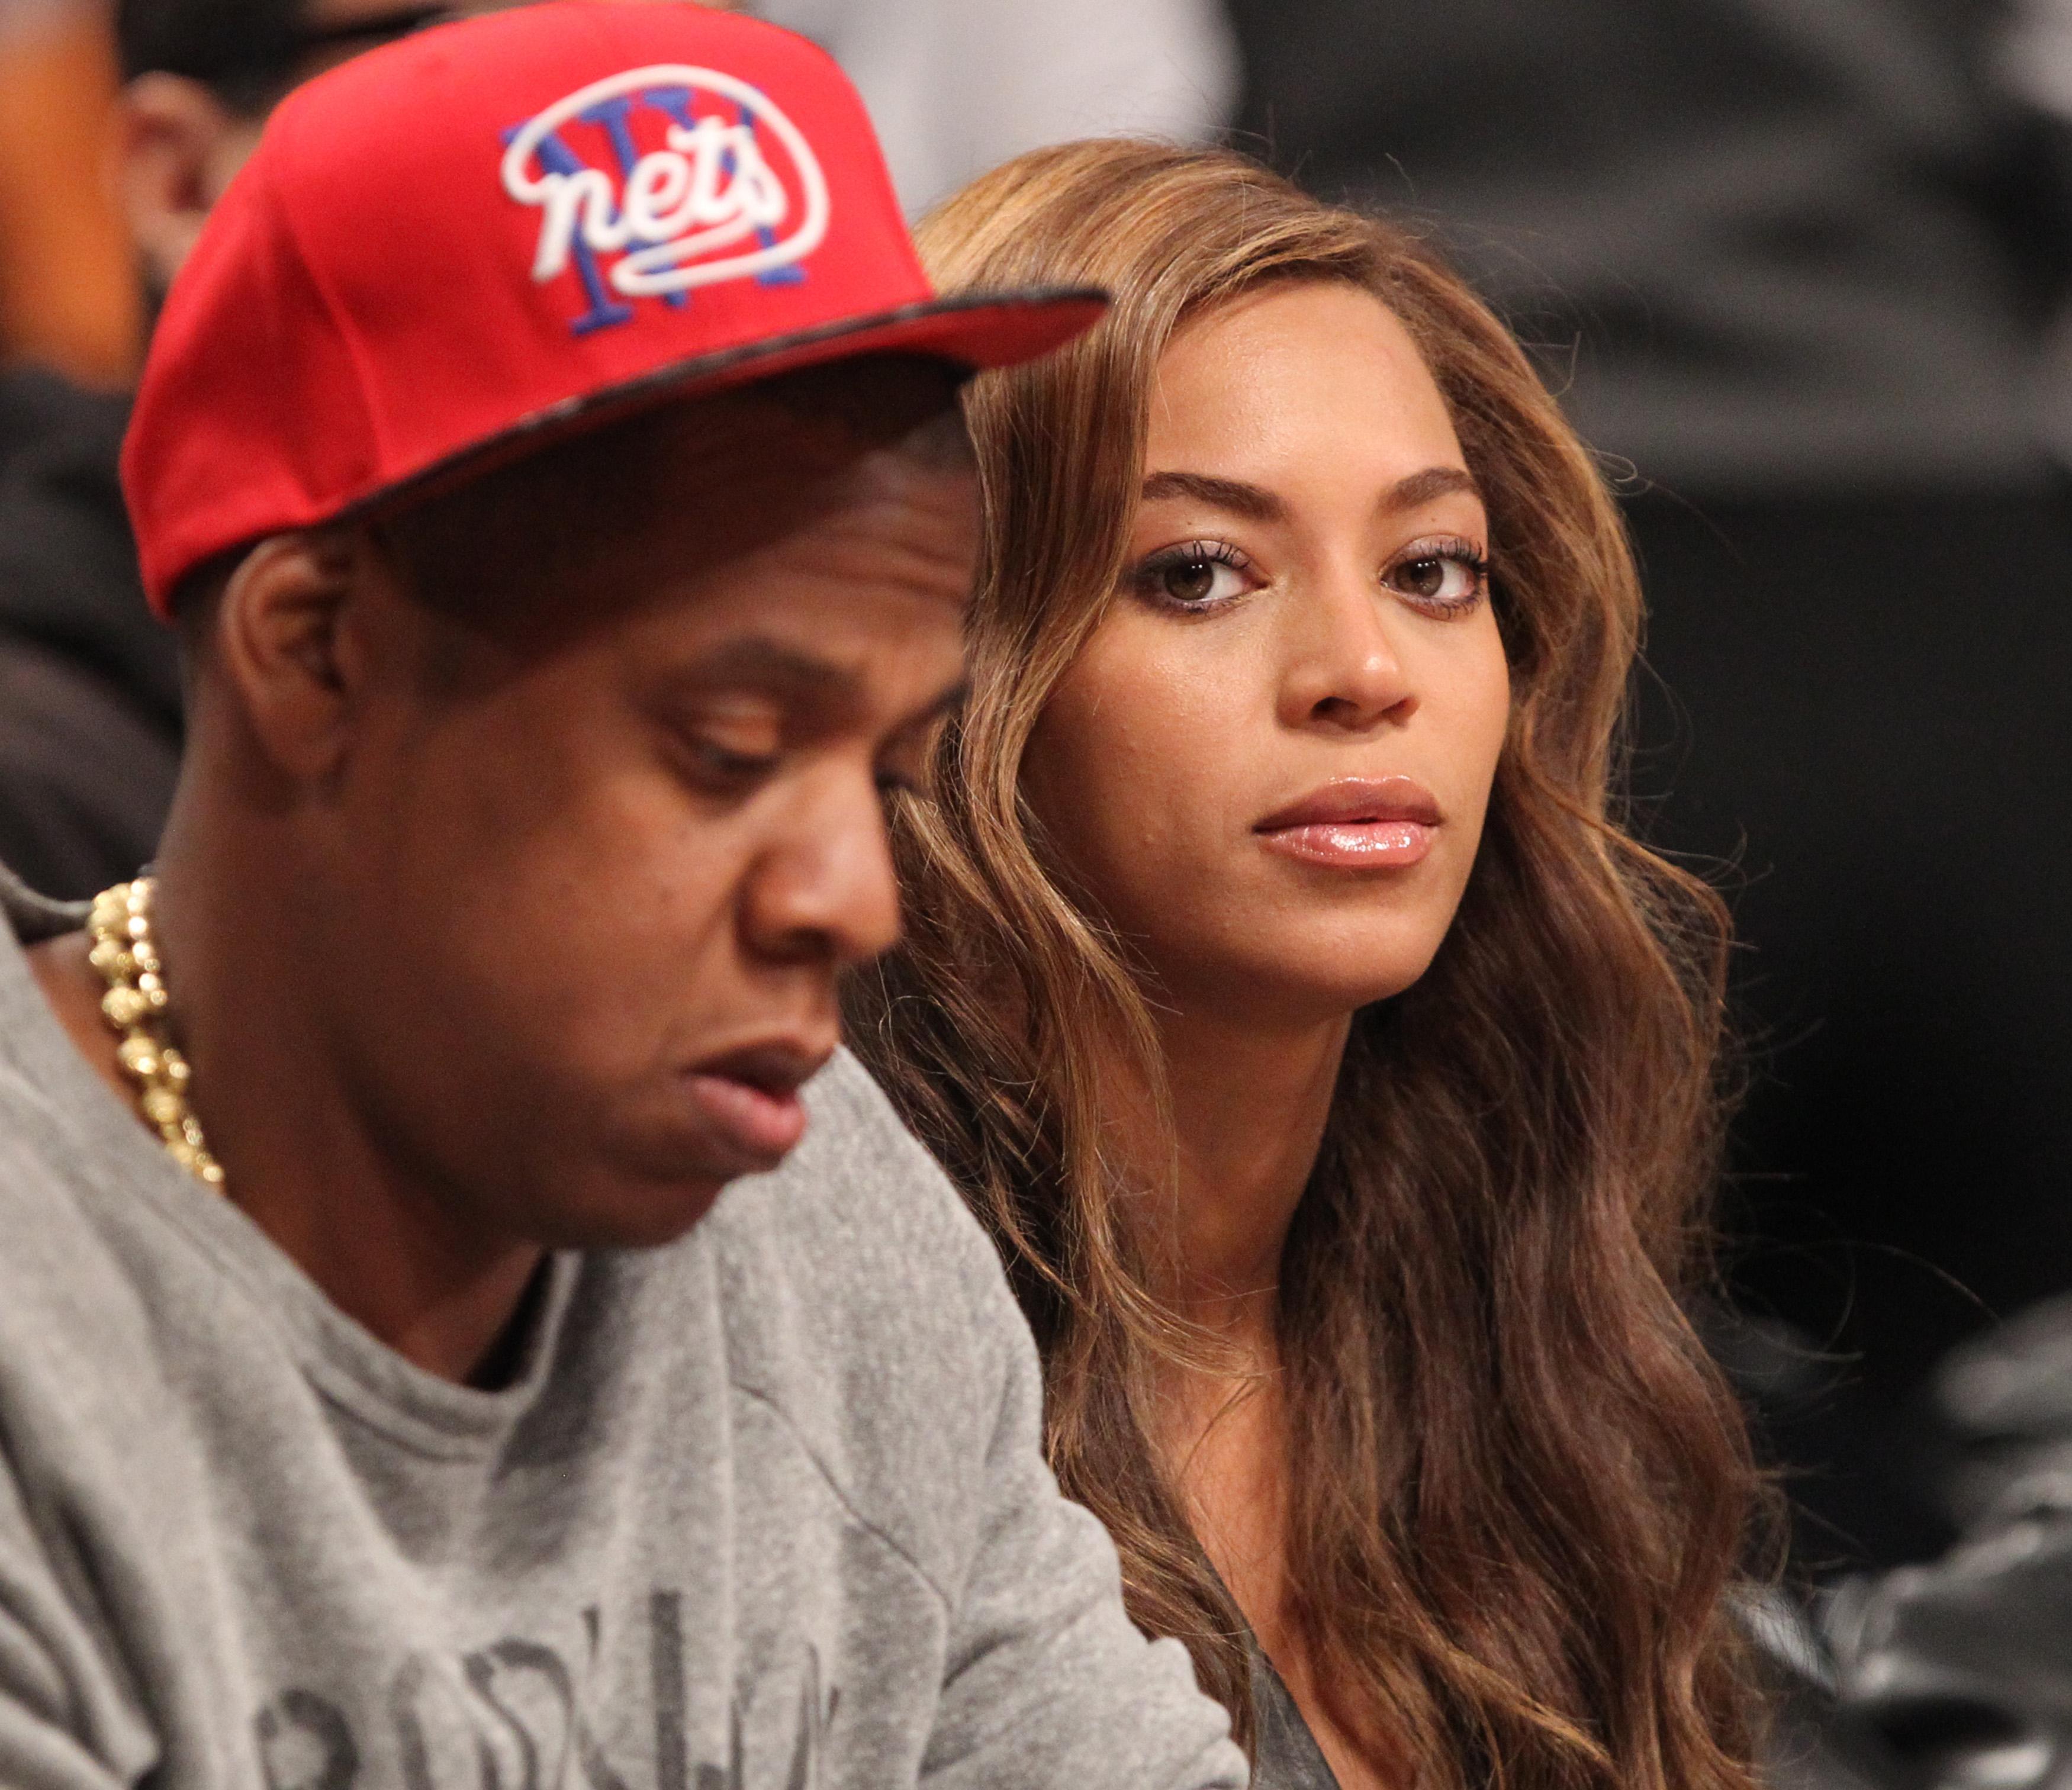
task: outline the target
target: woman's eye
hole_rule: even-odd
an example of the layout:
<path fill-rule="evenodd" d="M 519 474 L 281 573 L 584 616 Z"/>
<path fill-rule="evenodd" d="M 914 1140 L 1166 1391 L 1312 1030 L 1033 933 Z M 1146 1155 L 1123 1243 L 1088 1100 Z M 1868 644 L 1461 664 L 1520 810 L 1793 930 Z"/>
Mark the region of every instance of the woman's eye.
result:
<path fill-rule="evenodd" d="M 1195 560 L 1169 565 L 1160 573 L 1160 585 L 1163 593 L 1177 601 L 1195 604 L 1236 593 L 1240 584 L 1231 568 L 1209 560 Z"/>
<path fill-rule="evenodd" d="M 1462 610 L 1473 606 L 1483 594 L 1486 569 L 1484 561 L 1462 549 L 1417 555 L 1397 563 L 1385 580 L 1396 591 L 1421 606 L 1437 610 Z"/>
<path fill-rule="evenodd" d="M 1245 564 L 1236 557 L 1233 550 L 1192 545 L 1150 560 L 1141 569 L 1137 579 L 1139 589 L 1153 599 L 1175 607 L 1196 610 L 1212 607 L 1244 594 L 1250 586 Z"/>

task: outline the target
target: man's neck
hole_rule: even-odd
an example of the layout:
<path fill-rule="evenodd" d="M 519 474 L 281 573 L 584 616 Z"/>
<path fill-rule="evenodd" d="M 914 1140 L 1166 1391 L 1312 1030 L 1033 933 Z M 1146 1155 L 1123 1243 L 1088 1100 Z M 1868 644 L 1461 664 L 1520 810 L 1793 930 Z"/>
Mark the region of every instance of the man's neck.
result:
<path fill-rule="evenodd" d="M 508 1237 L 485 1238 L 421 1178 L 404 1175 L 380 1149 L 331 1066 L 320 1025 L 302 1003 L 291 949 L 174 858 L 161 872 L 155 918 L 179 1040 L 194 1069 L 190 1099 L 226 1176 L 224 1195 L 237 1204 L 342 1311 L 420 1369 L 460 1383 L 494 1374 L 506 1357 L 503 1344 L 544 1252 Z M 86 935 L 73 933 L 31 948 L 30 965 L 50 1005 L 83 1056 L 133 1112 L 138 1103 L 99 1008 L 106 985 L 88 960 Z"/>

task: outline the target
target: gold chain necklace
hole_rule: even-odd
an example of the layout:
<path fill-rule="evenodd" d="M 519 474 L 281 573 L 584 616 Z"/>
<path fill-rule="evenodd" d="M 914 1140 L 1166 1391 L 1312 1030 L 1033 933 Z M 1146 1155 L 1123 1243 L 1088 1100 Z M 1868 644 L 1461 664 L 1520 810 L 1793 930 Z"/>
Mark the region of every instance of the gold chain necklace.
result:
<path fill-rule="evenodd" d="M 109 985 L 100 1006 L 104 1016 L 119 1039 L 117 1056 L 125 1073 L 138 1086 L 140 1108 L 177 1163 L 205 1184 L 221 1192 L 224 1172 L 209 1150 L 187 1098 L 191 1068 L 169 1037 L 166 1022 L 170 997 L 150 921 L 155 880 L 141 877 L 105 891 L 95 898 L 88 925 L 92 942 L 89 960 Z"/>

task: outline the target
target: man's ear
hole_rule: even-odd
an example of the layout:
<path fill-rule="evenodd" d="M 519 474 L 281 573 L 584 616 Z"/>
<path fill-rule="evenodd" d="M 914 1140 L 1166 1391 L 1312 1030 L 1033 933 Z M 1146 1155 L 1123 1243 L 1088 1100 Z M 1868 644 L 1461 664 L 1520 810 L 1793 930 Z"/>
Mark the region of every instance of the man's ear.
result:
<path fill-rule="evenodd" d="M 148 283 L 154 292 L 162 294 L 191 250 L 209 211 L 257 142 L 261 121 L 232 113 L 204 84 L 184 76 L 154 72 L 131 80 L 120 96 L 113 150 L 116 188 Z"/>
<path fill-rule="evenodd" d="M 369 681 L 376 622 L 370 612 L 395 595 L 396 575 L 387 556 L 364 530 L 340 528 L 269 537 L 251 549 L 229 577 L 210 620 L 204 650 L 264 755 L 290 780 L 307 784 L 330 780 L 350 750 L 352 729 Z"/>

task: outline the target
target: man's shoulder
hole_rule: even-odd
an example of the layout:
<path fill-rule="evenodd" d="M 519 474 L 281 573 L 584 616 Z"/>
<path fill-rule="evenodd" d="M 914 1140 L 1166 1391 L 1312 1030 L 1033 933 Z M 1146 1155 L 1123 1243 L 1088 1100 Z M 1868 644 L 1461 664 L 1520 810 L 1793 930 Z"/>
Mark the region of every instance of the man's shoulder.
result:
<path fill-rule="evenodd" d="M 853 1055 L 841 1051 L 806 1090 L 810 1123 L 803 1142 L 779 1170 L 737 1183 L 716 1208 L 712 1221 L 724 1256 L 771 1256 L 824 1308 L 861 1312 L 904 1308 L 921 1292 L 951 1321 L 997 1323 L 1004 1291 L 997 1257 L 982 1229 L 928 1152 L 906 1129 L 886 1097 Z"/>
<path fill-rule="evenodd" d="M 76 1250 L 84 1239 L 99 1236 L 88 1210 L 88 1193 L 68 1138 L 65 1119 L 49 1092 L 9 1053 L 0 1050 L 0 1227 L 10 1240 L 9 1248 L 0 1251 L 0 1285 L 20 1277 L 26 1260 L 45 1238 L 57 1238 L 66 1251 Z"/>
<path fill-rule="evenodd" d="M 974 1510 L 1009 1382 L 1020 1366 L 1033 1372 L 1033 1349 L 990 1242 L 934 1160 L 910 1135 L 864 1069 L 844 1053 L 811 1086 L 808 1137 L 779 1171 L 735 1184 L 707 1221 L 718 1273 L 732 1386 L 772 1413 L 868 1521 L 899 1531 L 898 1544 L 928 1570 L 963 1513 Z"/>
<path fill-rule="evenodd" d="M 6 1472 L 46 1501 L 97 1509 L 143 1466 L 163 1486 L 171 1457 L 165 1453 L 178 1419 L 168 1396 L 162 1285 L 157 1272 L 181 1257 L 177 1248 L 150 1249 L 146 1220 L 129 1213 L 81 1171 L 66 1119 L 44 1090 L 0 1052 L 0 1428 L 7 1434 Z"/>

